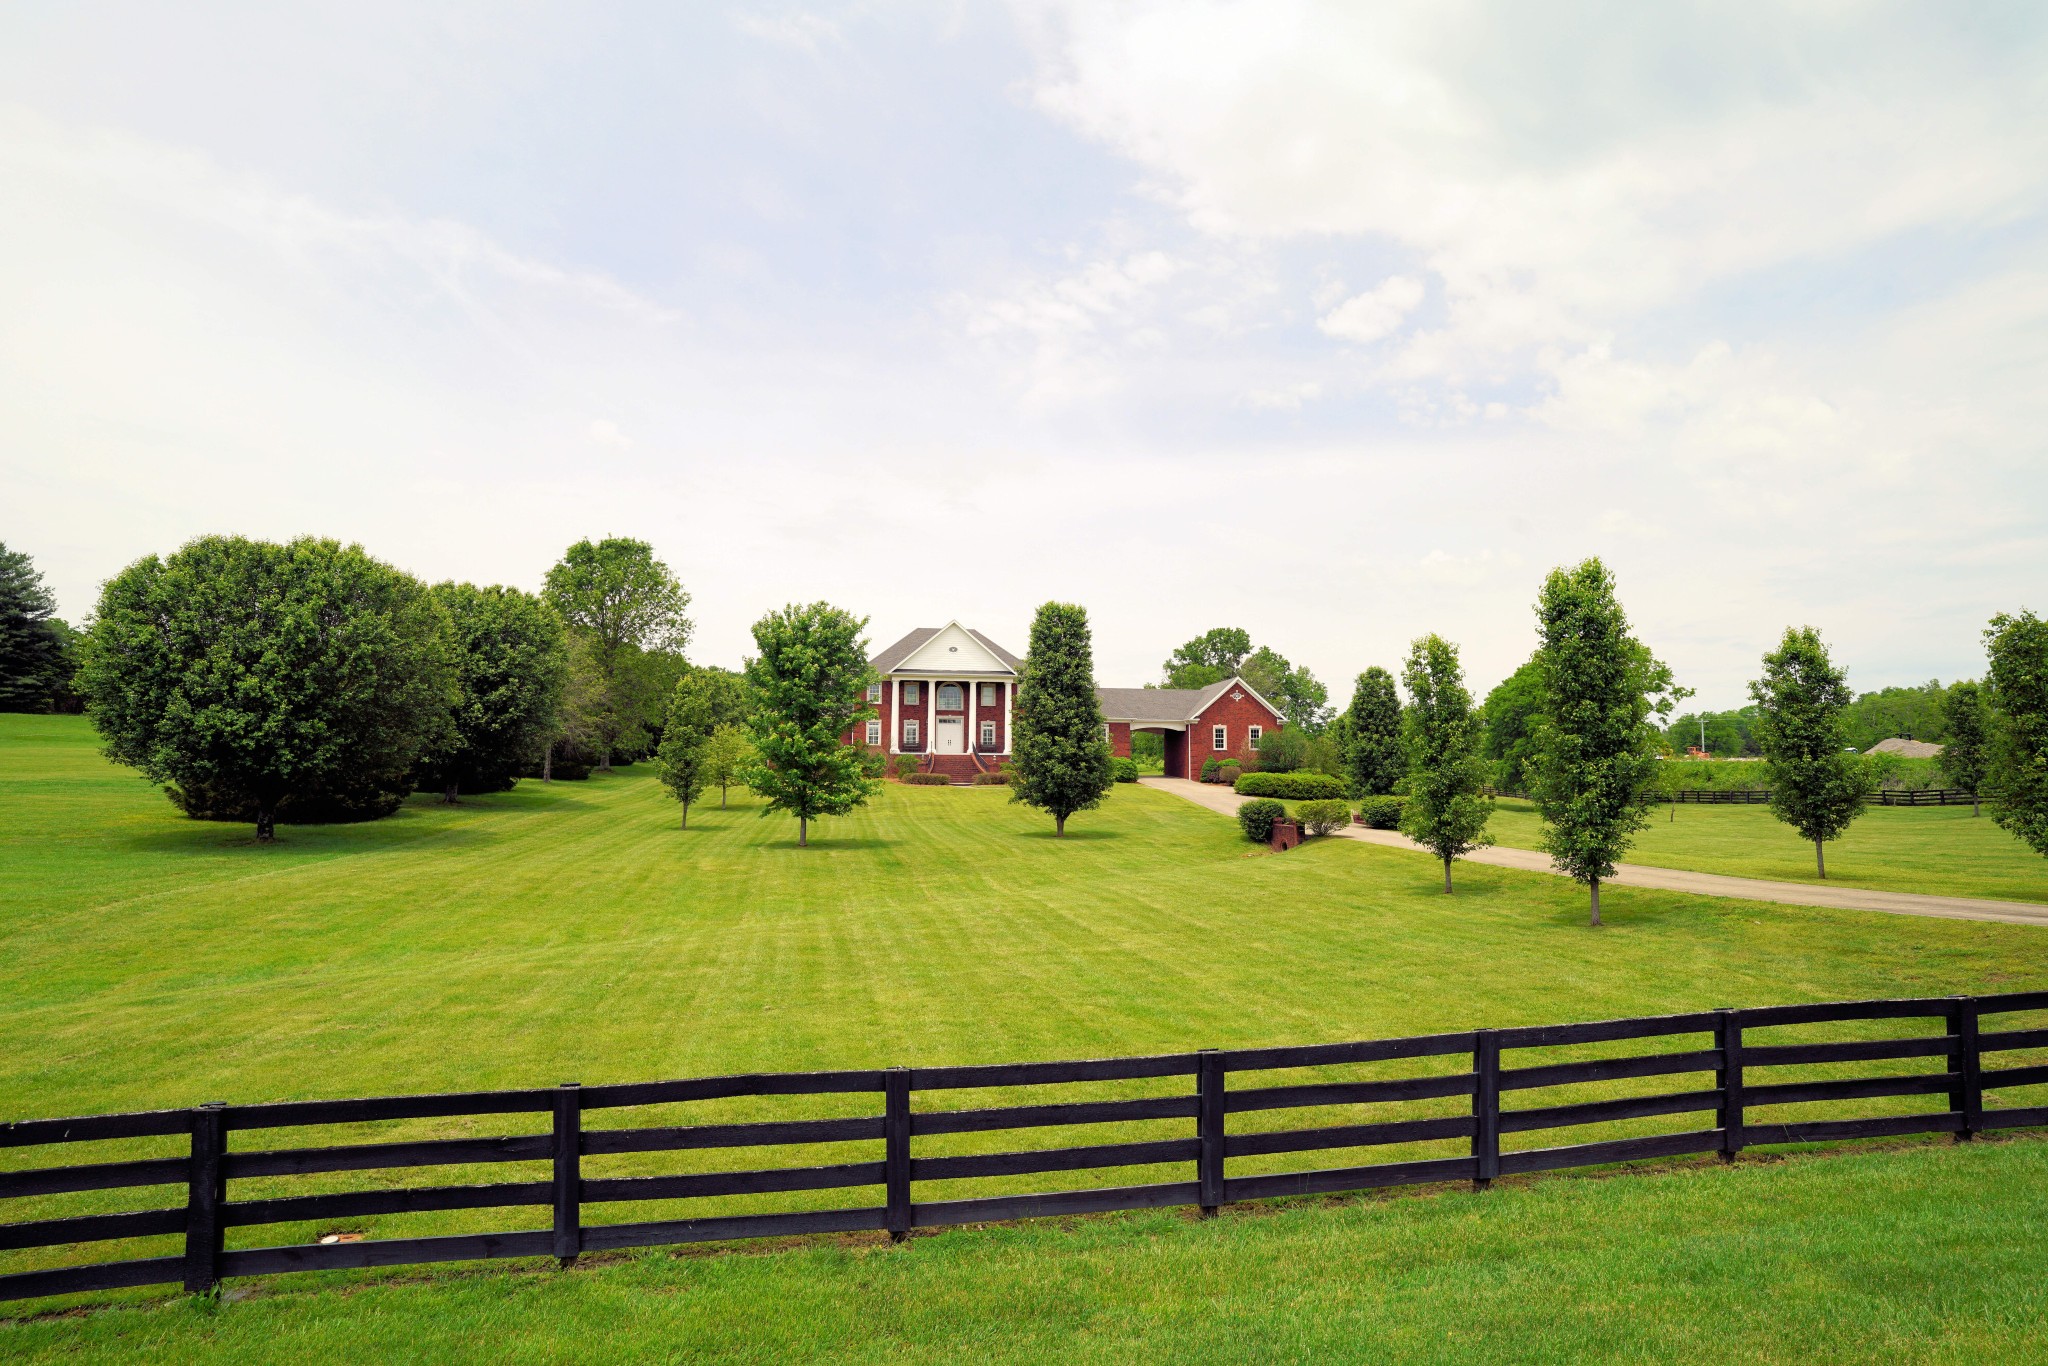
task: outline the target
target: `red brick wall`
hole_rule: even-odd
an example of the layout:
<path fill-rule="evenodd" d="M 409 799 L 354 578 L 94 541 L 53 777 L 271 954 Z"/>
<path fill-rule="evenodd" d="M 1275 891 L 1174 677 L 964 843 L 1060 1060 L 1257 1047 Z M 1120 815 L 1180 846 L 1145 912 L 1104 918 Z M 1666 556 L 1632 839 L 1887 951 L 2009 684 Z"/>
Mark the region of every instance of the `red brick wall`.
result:
<path fill-rule="evenodd" d="M 1127 758 L 1131 756 L 1131 741 L 1132 729 L 1129 723 L 1117 722 L 1109 722 L 1109 737 L 1113 756 Z"/>
<path fill-rule="evenodd" d="M 1005 721 L 1005 704 L 1014 705 L 1014 683 L 997 681 L 997 702 L 991 706 L 977 706 L 981 680 L 919 680 L 922 695 L 916 704 L 906 709 L 901 703 L 902 680 L 890 679 L 883 682 L 881 703 L 873 708 L 883 726 L 880 752 L 889 753 L 893 744 L 899 752 L 923 754 L 931 751 L 933 723 L 937 715 L 938 686 L 947 682 L 957 682 L 963 690 L 961 711 L 942 713 L 961 717 L 969 751 L 998 756 L 1009 755 L 1008 730 Z M 920 740 L 914 747 L 901 743 L 900 720 L 906 715 L 920 723 Z M 995 747 L 990 750 L 978 750 L 980 725 L 984 720 L 995 723 Z M 848 744 L 865 738 L 865 726 L 862 722 L 843 737 Z"/>
<path fill-rule="evenodd" d="M 1230 690 L 1218 697 L 1192 724 L 1190 731 L 1192 777 L 1198 776 L 1202 762 L 1211 758 L 1223 759 L 1236 754 L 1246 744 L 1250 726 L 1256 724 L 1268 732 L 1280 729 L 1283 723 L 1277 714 L 1256 700 L 1248 690 L 1232 689 L 1243 693 L 1241 700 L 1233 701 Z M 1225 747 L 1219 751 L 1213 745 L 1213 728 L 1222 724 L 1227 730 Z"/>

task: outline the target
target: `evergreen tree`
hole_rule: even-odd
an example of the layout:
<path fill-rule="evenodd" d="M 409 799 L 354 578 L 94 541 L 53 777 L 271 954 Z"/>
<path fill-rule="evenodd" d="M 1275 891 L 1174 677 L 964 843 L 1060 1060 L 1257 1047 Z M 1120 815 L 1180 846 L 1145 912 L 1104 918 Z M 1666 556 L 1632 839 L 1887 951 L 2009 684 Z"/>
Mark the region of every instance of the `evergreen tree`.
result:
<path fill-rule="evenodd" d="M 69 692 L 74 664 L 71 648 L 72 632 L 53 615 L 56 603 L 28 554 L 0 545 L 0 711 L 49 711 Z"/>
<path fill-rule="evenodd" d="M 565 630 L 557 613 L 539 598 L 514 588 L 448 582 L 431 590 L 447 614 L 455 693 L 446 743 L 422 762 L 420 790 L 439 791 L 453 805 L 462 792 L 481 793 L 507 790 L 516 783 L 518 774 L 538 757 L 557 723 L 568 668 Z"/>
<path fill-rule="evenodd" d="M 1390 794 L 1407 766 L 1402 746 L 1402 710 L 1394 678 L 1384 669 L 1374 665 L 1358 675 L 1351 704 L 1345 716 L 1348 744 L 1343 757 L 1352 798 Z"/>
<path fill-rule="evenodd" d="M 586 539 L 571 546 L 547 574 L 545 595 L 576 636 L 577 668 L 586 685 L 570 689 L 582 709 L 573 724 L 599 752 L 599 768 L 610 770 L 614 751 L 644 752 L 647 730 L 659 717 L 693 627 L 686 613 L 691 598 L 646 542 L 628 538 L 609 538 L 594 543 Z"/>
<path fill-rule="evenodd" d="M 1980 789 L 1984 783 L 1987 760 L 1987 715 L 1982 691 L 1976 682 L 1962 680 L 1947 689 L 1941 706 L 1948 738 L 1939 762 L 1944 778 L 1958 788 L 1971 794 L 1973 801 L 1973 817 L 1981 814 Z"/>
<path fill-rule="evenodd" d="M 453 690 L 446 611 L 427 587 L 354 547 L 306 537 L 283 546 L 234 537 L 203 537 L 163 559 L 151 555 L 108 581 L 82 648 L 80 684 L 110 757 L 171 788 L 175 802 L 195 817 L 254 820 L 258 841 L 271 840 L 277 820 L 361 819 L 394 811 L 408 791 L 418 757 L 446 745 Z"/>
<path fill-rule="evenodd" d="M 1754 730 L 1764 756 L 1772 813 L 1814 844 L 1818 876 L 1825 878 L 1824 843 L 1839 837 L 1864 809 L 1875 786 L 1871 767 L 1847 746 L 1844 711 L 1853 698 L 1844 671 L 1834 665 L 1816 629 L 1788 627 L 1778 649 L 1764 656 L 1764 675 L 1748 686 L 1759 711 Z"/>
<path fill-rule="evenodd" d="M 2027 610 L 2017 616 L 1998 614 L 1985 632 L 1989 669 L 1986 681 L 1992 713 L 1986 770 L 1986 784 L 1995 820 L 2038 852 L 2048 856 L 2048 623 Z"/>
<path fill-rule="evenodd" d="M 709 746 L 717 724 L 719 696 L 727 687 L 725 679 L 707 670 L 693 670 L 678 680 L 672 692 L 656 757 L 657 776 L 682 806 L 681 828 L 687 829 L 688 808 L 702 793 L 709 783 Z"/>
<path fill-rule="evenodd" d="M 1486 767 L 1479 753 L 1480 725 L 1464 683 L 1456 646 L 1431 634 L 1414 642 L 1402 675 L 1410 699 L 1402 716 L 1403 744 L 1408 760 L 1409 790 L 1399 823 L 1403 833 L 1437 855 L 1443 863 L 1445 894 L 1452 894 L 1452 860 L 1495 842 L 1485 829 L 1492 810 L 1492 800 L 1483 794 Z"/>
<path fill-rule="evenodd" d="M 867 622 L 821 602 L 773 611 L 754 624 L 753 635 L 759 654 L 747 663 L 745 676 L 752 708 L 748 721 L 756 757 L 745 773 L 747 783 L 767 801 L 762 812 L 783 811 L 799 819 L 799 847 L 807 847 L 809 822 L 821 816 L 842 815 L 862 805 L 880 785 L 864 776 L 859 750 L 840 738 L 871 713 L 865 694 L 874 679 L 861 634 Z"/>
<path fill-rule="evenodd" d="M 1531 763 L 1532 792 L 1544 822 L 1542 841 L 1556 868 L 1589 887 L 1591 925 L 1600 925 L 1599 887 L 1628 849 L 1633 834 L 1644 827 L 1655 792 L 1659 732 L 1649 719 L 1669 712 L 1673 687 L 1670 673 L 1631 633 L 1609 572 L 1597 558 L 1548 574 L 1538 601 L 1542 693 L 1548 703 Z"/>
<path fill-rule="evenodd" d="M 1114 784 L 1110 749 L 1094 685 L 1091 640 L 1085 609 L 1072 604 L 1046 603 L 1037 610 L 1018 687 L 1013 718 L 1014 779 L 1010 799 L 1048 811 L 1056 820 L 1056 834 L 1063 836 L 1067 818 L 1075 812 L 1095 809 Z"/>

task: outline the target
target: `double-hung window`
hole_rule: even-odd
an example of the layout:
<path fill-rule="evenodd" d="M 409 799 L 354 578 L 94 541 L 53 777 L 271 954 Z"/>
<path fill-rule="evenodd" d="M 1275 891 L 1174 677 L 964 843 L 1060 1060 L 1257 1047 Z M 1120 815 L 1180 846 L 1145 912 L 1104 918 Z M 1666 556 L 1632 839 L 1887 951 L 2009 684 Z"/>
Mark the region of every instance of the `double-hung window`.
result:
<path fill-rule="evenodd" d="M 1227 750 L 1227 727 L 1223 725 L 1217 725 L 1212 728 L 1212 737 L 1213 749 L 1218 752 L 1223 752 Z"/>
<path fill-rule="evenodd" d="M 914 680 L 909 680 L 901 683 L 902 701 L 903 705 L 910 706 L 919 705 L 921 700 L 921 683 Z"/>
<path fill-rule="evenodd" d="M 992 682 L 979 683 L 979 705 L 985 707 L 993 707 L 999 704 L 999 691 L 1000 685 Z"/>
<path fill-rule="evenodd" d="M 1258 725 L 1251 725 L 1248 729 L 1248 744 L 1251 750 L 1255 752 L 1259 749 L 1260 741 L 1262 737 L 1262 727 Z"/>
<path fill-rule="evenodd" d="M 906 718 L 903 723 L 903 743 L 907 746 L 916 747 L 920 741 L 920 724 L 917 718 Z"/>
<path fill-rule="evenodd" d="M 866 732 L 865 743 L 870 747 L 879 746 L 882 740 L 882 723 L 878 720 L 871 720 L 866 723 Z"/>
<path fill-rule="evenodd" d="M 996 746 L 996 722 L 985 720 L 980 723 L 980 743 L 983 748 L 991 750 Z"/>
<path fill-rule="evenodd" d="M 869 703 L 879 703 L 882 699 L 882 686 L 879 682 L 870 685 L 867 690 L 866 699 Z"/>

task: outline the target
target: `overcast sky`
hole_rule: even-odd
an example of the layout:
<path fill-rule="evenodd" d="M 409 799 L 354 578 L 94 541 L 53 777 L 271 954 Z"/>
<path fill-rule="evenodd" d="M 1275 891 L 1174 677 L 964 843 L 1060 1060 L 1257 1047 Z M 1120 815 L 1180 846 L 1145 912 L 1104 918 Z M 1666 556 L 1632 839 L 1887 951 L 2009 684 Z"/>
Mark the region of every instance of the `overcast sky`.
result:
<path fill-rule="evenodd" d="M 34 555 L 74 621 L 124 563 L 206 532 L 338 536 L 422 576 L 535 586 L 567 542 L 612 533 L 649 539 L 695 595 L 696 660 L 736 664 L 765 608 L 822 597 L 871 617 L 875 642 L 955 617 L 1022 651 L 1033 606 L 1056 597 L 1088 606 L 1104 683 L 1146 682 L 1174 644 L 1213 625 L 1240 625 L 1348 695 L 1349 677 L 1431 630 L 1457 641 L 1481 691 L 1528 655 L 1541 574 L 1594 553 L 1608 559 L 1639 632 L 1711 706 L 1732 705 L 1786 624 L 1820 626 L 1860 688 L 1977 673 L 1986 617 L 2048 599 L 2048 7 L 1956 5 L 1107 4 L 766 6 L 557 4 L 64 4 L 0 10 L 0 540 Z"/>

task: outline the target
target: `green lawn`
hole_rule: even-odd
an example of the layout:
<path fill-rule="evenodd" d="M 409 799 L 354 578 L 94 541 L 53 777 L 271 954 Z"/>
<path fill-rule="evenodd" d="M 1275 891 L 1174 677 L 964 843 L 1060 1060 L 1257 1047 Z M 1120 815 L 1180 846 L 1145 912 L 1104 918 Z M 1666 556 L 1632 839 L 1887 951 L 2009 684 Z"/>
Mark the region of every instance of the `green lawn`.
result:
<path fill-rule="evenodd" d="M 1331 839 L 1276 857 L 1239 839 L 1234 822 L 1163 793 L 1123 784 L 1063 840 L 1000 789 L 887 788 L 867 811 L 823 825 L 811 850 L 795 849 L 793 822 L 759 818 L 749 799 L 697 810 L 687 833 L 646 769 L 442 806 L 420 798 L 390 820 L 353 827 L 287 828 L 275 848 L 256 847 L 247 828 L 190 822 L 133 775 L 106 765 L 78 719 L 0 716 L 0 1000 L 0 1120 L 189 1104 L 648 1079 L 734 1071 L 1041 1059 L 1331 1040 L 1803 999 L 2010 990 L 2048 985 L 2042 932 L 2026 927 L 1775 906 L 1616 887 L 1605 899 L 1606 929 L 1587 930 L 1580 890 L 1542 875 L 1466 866 L 1450 899 L 1426 856 Z M 854 1145 L 603 1159 L 598 1175 L 856 1160 L 873 1155 Z M 593 1123 L 665 1123 L 869 1112 L 872 1099 L 719 1102 L 593 1119 Z M 378 1183 L 539 1179 L 545 1168 L 506 1166 L 238 1183 L 236 1198 Z M 264 1140 L 309 1143 L 521 1131 L 534 1118 L 356 1126 Z M 921 1153 L 1174 1136 L 1156 1129 L 1103 1127 L 966 1136 Z M 527 1212 L 486 1211 L 355 1220 L 372 1237 L 531 1225 Z M 920 1185 L 919 1199 L 1169 1177 L 1151 1169 Z M 867 1191 L 644 1206 L 617 1219 L 870 1201 Z M 5 1218 L 53 1217 L 181 1200 L 164 1191 L 18 1201 Z M 178 1147 L 139 1141 L 55 1150 L 0 1149 L 0 1167 L 147 1156 Z M 1420 1145 L 1370 1154 L 1310 1153 L 1233 1164 L 1233 1173 L 1438 1154 Z M 1266 1114 L 1272 1127 L 1356 1121 L 1355 1108 Z M 312 1238 L 322 1227 L 235 1230 L 233 1247 Z M 1515 1135 L 1512 1147 L 1641 1132 L 1642 1124 L 1555 1136 Z M 83 1259 L 68 1253 L 3 1253 L 0 1271 Z M 1037 1099 L 1083 1099 L 1173 1083 L 1133 1083 Z M 383 1280 L 462 1279 L 468 1272 L 403 1272 Z M 990 1235 L 989 1247 L 1028 1246 L 1036 1234 Z M 1009 1097 L 962 1092 L 958 1105 L 1001 1103 Z M 105 1256 L 171 1251 L 162 1241 Z"/>
<path fill-rule="evenodd" d="M 1825 850 L 1829 883 L 1882 890 L 2048 903 L 2048 862 L 1986 816 L 1973 817 L 1969 807 L 1871 807 Z M 1651 824 L 1637 836 L 1626 862 L 1779 881 L 1818 883 L 1813 848 L 1762 805 L 1685 805 L 1654 809 Z M 1489 828 L 1503 846 L 1539 849 L 1540 822 L 1530 802 L 1505 799 L 1498 802 Z"/>
<path fill-rule="evenodd" d="M 648 1254 L 568 1270 L 496 1267 L 368 1286 L 265 1286 L 213 1313 L 196 1301 L 0 1326 L 0 1355 L 12 1361 L 569 1361 L 941 1363 L 1517 1362 L 2031 1363 L 2048 1357 L 2039 1267 L 2048 1255 L 2048 1220 L 2037 1194 L 2048 1187 L 2048 1141 L 1917 1147 L 1599 1179 L 1551 1178 L 1487 1191 L 1320 1202 L 1226 1214 L 1209 1223 L 1170 1213 L 952 1231 L 897 1247 L 872 1239 L 733 1257 Z"/>

